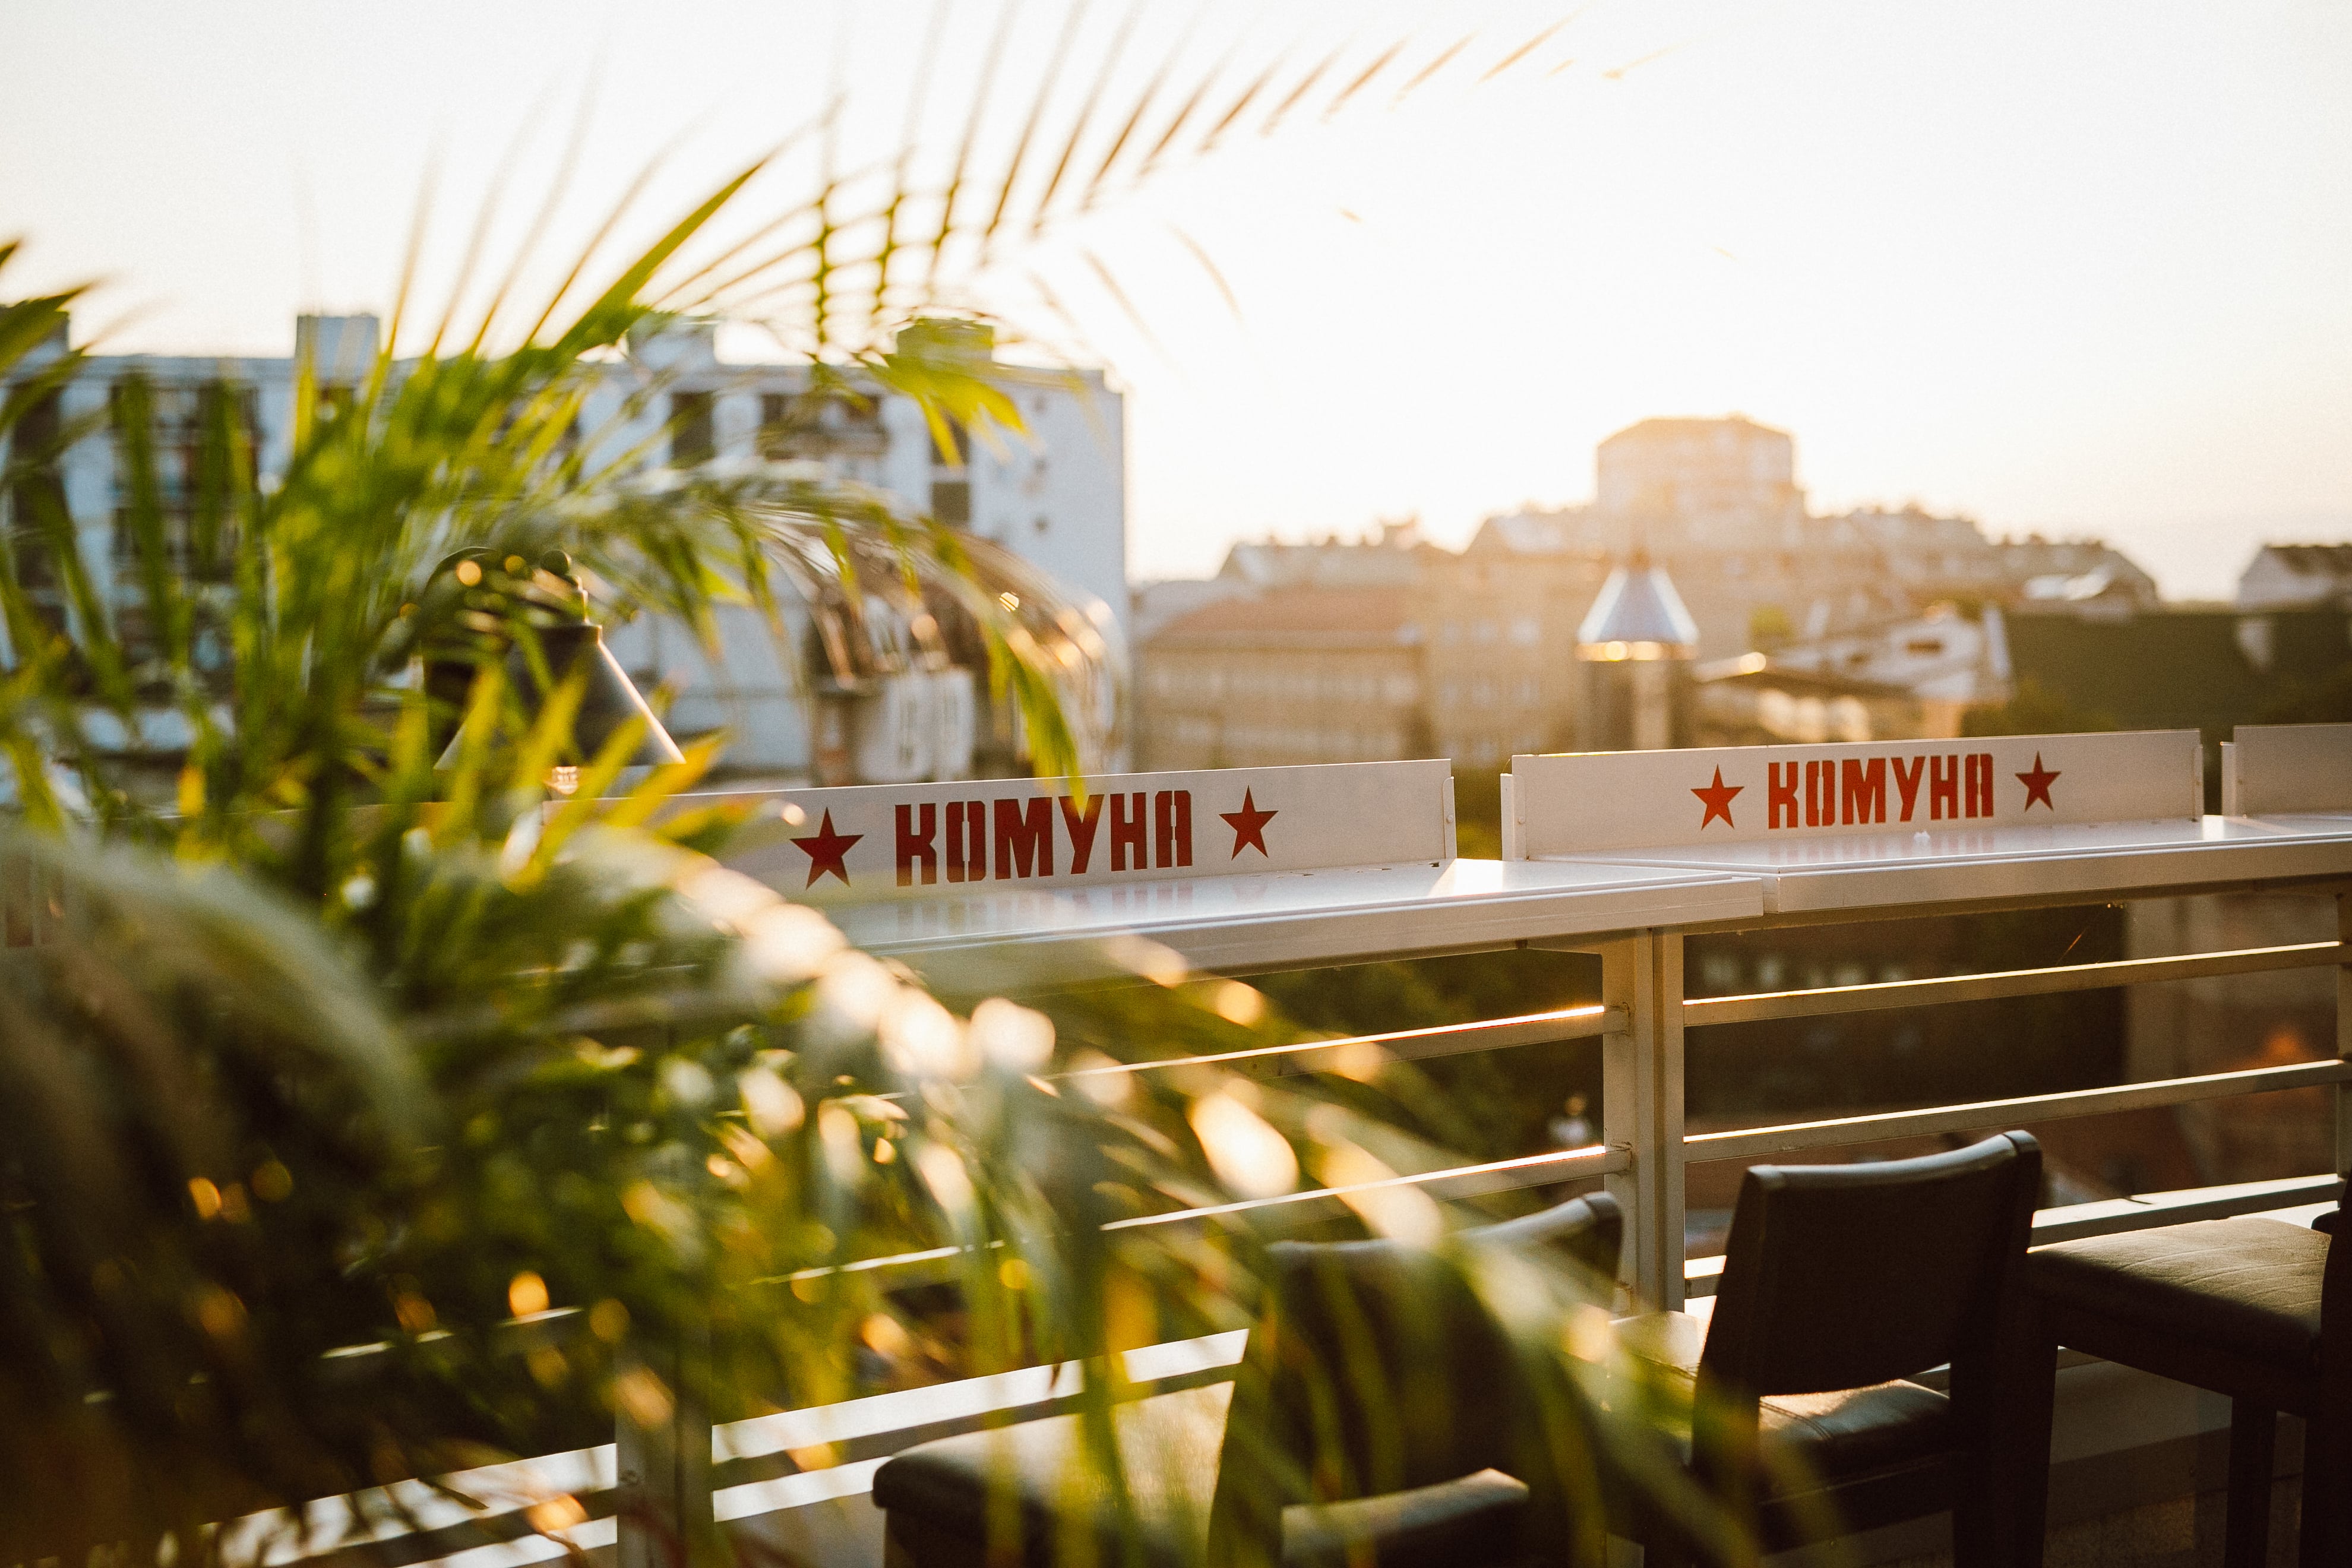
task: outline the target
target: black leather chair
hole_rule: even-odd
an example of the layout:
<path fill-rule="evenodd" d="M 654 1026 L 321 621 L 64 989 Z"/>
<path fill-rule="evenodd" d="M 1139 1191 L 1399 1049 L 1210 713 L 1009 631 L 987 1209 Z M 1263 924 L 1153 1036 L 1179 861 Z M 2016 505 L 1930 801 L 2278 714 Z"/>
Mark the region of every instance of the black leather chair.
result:
<path fill-rule="evenodd" d="M 2004 1438 L 2023 1340 L 2017 1287 L 2041 1181 L 2040 1147 L 2029 1134 L 2011 1131 L 1950 1152 L 1883 1163 L 1750 1169 L 1739 1194 L 1713 1315 L 1701 1344 L 1693 1319 L 1657 1313 L 1620 1326 L 1625 1343 L 1694 1382 L 1687 1457 L 1695 1479 L 1726 1507 L 1751 1556 L 1950 1510 L 1958 1568 L 2011 1563 L 2020 1521 L 2009 1506 L 2024 1477 Z M 1688 1562 L 1699 1549 L 1669 1521 L 1636 1511 L 1632 1529 L 1649 1544 L 1652 1563 Z M 1908 1380 L 1948 1363 L 1948 1394 Z"/>
<path fill-rule="evenodd" d="M 1090 1462 L 1076 1415 L 924 1443 L 896 1457 L 877 1472 L 873 1497 L 887 1514 L 886 1561 L 893 1568 L 1126 1563 L 1130 1542 L 1153 1568 L 1374 1563 L 1388 1568 L 1517 1563 L 1546 1552 L 1559 1516 L 1516 1475 L 1527 1436 L 1508 1346 L 1454 1266 L 1434 1254 L 1388 1241 L 1275 1245 L 1263 1304 L 1235 1381 L 1123 1403 L 1112 1414 L 1127 1497 L 1116 1498 Z M 1549 1248 L 1613 1275 L 1622 1224 L 1613 1201 L 1600 1194 L 1460 1237 L 1471 1247 Z"/>
<path fill-rule="evenodd" d="M 2336 1242 L 2352 1191 L 2337 1208 L 2310 1229 L 2257 1216 L 2200 1222 L 2052 1245 L 2030 1255 L 2024 1279 L 2042 1336 L 2029 1439 L 2048 1451 L 2056 1346 L 2066 1346 L 2232 1397 L 2225 1547 L 2226 1568 L 2256 1568 L 2267 1560 L 2276 1418 L 2284 1411 L 2306 1419 L 2300 1560 L 2305 1568 L 2352 1564 L 2352 1248 Z"/>

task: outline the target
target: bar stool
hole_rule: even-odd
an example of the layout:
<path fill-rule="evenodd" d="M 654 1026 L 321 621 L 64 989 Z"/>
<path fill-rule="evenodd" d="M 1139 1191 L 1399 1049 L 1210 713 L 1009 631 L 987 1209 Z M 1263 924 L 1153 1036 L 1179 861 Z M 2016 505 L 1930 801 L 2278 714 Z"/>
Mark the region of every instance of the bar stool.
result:
<path fill-rule="evenodd" d="M 2040 1185 L 2040 1145 L 2027 1133 L 2011 1131 L 1959 1150 L 1916 1159 L 1836 1166 L 1756 1167 L 1748 1172 L 1736 1207 L 1718 1296 L 1702 1346 L 1695 1321 L 1677 1313 L 1651 1314 L 1619 1326 L 1624 1343 L 1693 1382 L 1688 1460 L 1693 1476 L 1743 1523 L 1754 1556 L 1950 1510 L 1958 1568 L 2007 1568 L 2017 1550 L 2016 1493 L 2032 1480 L 2020 1473 L 2006 1434 L 2023 1339 L 2017 1284 Z M 1656 1563 L 1683 1563 L 1698 1550 L 1672 1521 L 1635 1508 L 1629 1523 Z M 1948 1363 L 1948 1395 L 1910 1380 Z"/>
<path fill-rule="evenodd" d="M 2024 1276 L 2042 1338 L 2034 1400 L 2036 1452 L 2048 1452 L 2056 1348 L 2063 1345 L 2232 1398 L 2225 1553 L 2226 1568 L 2257 1568 L 2266 1560 L 2276 1423 L 2280 1412 L 2304 1416 L 2306 1426 L 2299 1562 L 2306 1568 L 2340 1568 L 2352 1559 L 2352 1250 L 2331 1240 L 2352 1200 L 2349 1190 L 2337 1211 L 2310 1229 L 2260 1216 L 2199 1222 L 2052 1245 L 2031 1253 Z"/>
<path fill-rule="evenodd" d="M 1370 1563 L 1391 1568 L 1530 1562 L 1547 1554 L 1544 1535 L 1559 1515 L 1518 1478 L 1528 1427 L 1516 1415 L 1512 1352 L 1453 1264 L 1433 1253 L 1389 1241 L 1274 1245 L 1264 1303 L 1235 1381 L 1124 1403 L 1112 1415 L 1126 1496 L 1115 1496 L 1087 1460 L 1080 1416 L 1065 1415 L 933 1441 L 904 1451 L 877 1470 L 872 1497 L 885 1511 L 887 1568 L 1055 1567 L 1065 1562 L 1126 1563 L 1130 1541 L 1152 1568 Z M 1598 1194 L 1518 1220 L 1462 1233 L 1472 1245 L 1551 1249 L 1613 1274 L 1622 1226 L 1615 1203 Z"/>

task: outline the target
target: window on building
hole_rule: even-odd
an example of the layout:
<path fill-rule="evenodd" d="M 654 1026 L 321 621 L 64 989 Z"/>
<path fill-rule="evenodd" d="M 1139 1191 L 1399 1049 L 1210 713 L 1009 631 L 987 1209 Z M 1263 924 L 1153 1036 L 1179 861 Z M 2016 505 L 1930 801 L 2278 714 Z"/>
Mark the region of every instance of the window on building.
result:
<path fill-rule="evenodd" d="M 824 384 L 799 395 L 775 391 L 760 395 L 759 449 L 763 457 L 781 458 L 837 450 L 844 446 L 867 448 L 882 437 L 880 400 L 830 380 Z"/>
<path fill-rule="evenodd" d="M 772 392 L 761 394 L 757 445 L 762 458 L 781 458 L 787 455 L 793 444 L 794 405 L 796 400 L 788 394 Z"/>
<path fill-rule="evenodd" d="M 1511 625 L 1510 635 L 1512 642 L 1521 647 L 1535 647 L 1541 641 L 1541 628 L 1539 619 L 1533 616 L 1525 616 L 1515 618 Z"/>
<path fill-rule="evenodd" d="M 961 529 L 969 528 L 971 521 L 971 482 L 963 478 L 935 478 L 930 487 L 930 511 L 935 520 L 945 526 Z"/>
<path fill-rule="evenodd" d="M 58 577 L 46 538 L 54 531 L 71 531 L 56 447 L 63 429 L 59 393 L 51 391 L 26 409 L 8 436 L 7 465 L 17 476 L 7 492 L 6 537 L 19 580 L 29 588 L 52 586 Z"/>
<path fill-rule="evenodd" d="M 961 470 L 968 466 L 970 448 L 970 435 L 963 423 L 950 416 L 942 416 L 947 439 L 944 447 L 940 443 L 938 428 L 934 427 L 932 441 L 934 467 Z"/>
<path fill-rule="evenodd" d="M 198 387 L 197 427 L 194 434 L 194 457 L 190 472 L 200 493 L 212 485 L 234 483 L 248 489 L 258 485 L 259 452 L 262 436 L 257 389 L 250 385 L 215 381 Z"/>
<path fill-rule="evenodd" d="M 715 453 L 715 395 L 709 391 L 682 391 L 670 395 L 670 465 L 678 468 L 694 468 L 710 460 Z"/>
<path fill-rule="evenodd" d="M 173 569 L 217 581 L 228 572 L 235 500 L 258 485 L 260 437 L 258 394 L 251 385 L 223 381 L 157 385 L 140 374 L 122 377 L 109 389 L 109 413 L 115 446 L 117 501 L 112 551 L 120 563 L 131 562 L 141 548 L 135 523 L 159 518 L 162 547 Z"/>

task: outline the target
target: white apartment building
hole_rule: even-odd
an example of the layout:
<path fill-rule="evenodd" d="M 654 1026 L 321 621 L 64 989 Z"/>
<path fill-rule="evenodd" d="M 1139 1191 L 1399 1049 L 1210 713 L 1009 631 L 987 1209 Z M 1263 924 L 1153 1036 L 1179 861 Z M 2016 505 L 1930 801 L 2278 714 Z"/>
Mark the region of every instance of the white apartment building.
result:
<path fill-rule="evenodd" d="M 1026 433 L 958 431 L 961 452 L 943 454 L 914 401 L 870 387 L 870 397 L 809 400 L 808 364 L 722 361 L 713 322 L 668 320 L 635 335 L 586 397 L 580 424 L 590 466 L 625 460 L 658 483 L 660 468 L 751 473 L 771 459 L 809 461 L 970 532 L 980 564 L 1075 611 L 1103 670 L 1124 665 L 1126 527 L 1123 399 L 1098 370 L 1044 371 L 993 362 L 992 333 L 974 322 L 919 323 L 918 327 L 984 361 L 1018 407 Z M 895 782 L 969 773 L 989 731 L 972 657 L 919 658 L 907 632 L 914 610 L 868 596 L 869 648 L 857 650 L 856 679 L 805 668 L 806 623 L 778 630 L 750 608 L 724 611 L 718 658 L 709 658 L 684 628 L 620 605 L 600 605 L 612 647 L 640 683 L 673 689 L 672 727 L 685 736 L 724 727 L 735 771 L 845 782 Z M 296 358 L 95 355 L 26 429 L 29 436 L 89 418 L 93 432 L 68 447 L 57 471 L 86 562 L 121 562 L 128 547 L 114 526 L 122 487 L 107 416 L 114 386 L 135 373 L 152 387 L 158 455 L 165 489 L 188 483 L 207 412 L 228 397 L 254 442 L 255 479 L 267 487 L 289 461 Z M 373 315 L 298 317 L 296 352 L 310 353 L 316 379 L 328 390 L 362 380 L 379 350 L 381 325 Z M 1118 765 L 1114 695 L 1105 691 L 1097 733 L 1115 739 L 1093 765 Z"/>

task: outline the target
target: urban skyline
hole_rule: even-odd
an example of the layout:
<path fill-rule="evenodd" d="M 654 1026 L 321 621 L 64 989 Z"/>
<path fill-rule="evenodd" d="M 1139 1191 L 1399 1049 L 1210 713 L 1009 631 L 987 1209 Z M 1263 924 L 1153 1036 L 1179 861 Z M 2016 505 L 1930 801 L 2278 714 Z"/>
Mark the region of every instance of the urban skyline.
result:
<path fill-rule="evenodd" d="M 1234 539 L 1349 532 L 1373 516 L 1417 513 L 1433 538 L 1458 544 L 1490 513 L 1580 500 L 1581 454 L 1607 432 L 1650 415 L 1746 413 L 1808 437 L 1807 485 L 1825 506 L 1921 503 L 1980 518 L 1997 533 L 2101 534 L 2145 563 L 2173 596 L 2215 597 L 2260 541 L 2352 536 L 2352 460 L 2342 446 L 2352 312 L 2330 281 L 2352 267 L 2340 196 L 2352 183 L 2352 112 L 2329 87 L 2352 58 L 2352 26 L 2335 13 L 2090 6 L 2059 19 L 2011 7 L 1756 15 L 1694 4 L 1578 15 L 1516 69 L 1487 84 L 1444 79 L 1391 110 L 1389 97 L 1183 167 L 1047 245 L 1039 260 L 1131 399 L 1132 560 L 1143 577 L 1207 573 Z M 0 71 L 0 128 L 25 154 L 0 170 L 0 208 L 29 240 L 25 282 L 110 276 L 111 350 L 282 350 L 293 307 L 384 308 L 434 139 L 444 147 L 426 277 L 447 278 L 483 188 L 505 168 L 513 223 L 526 223 L 578 104 L 590 105 L 578 206 L 607 201 L 636 165 L 600 155 L 693 128 L 677 161 L 680 179 L 766 142 L 821 100 L 831 70 L 891 130 L 920 43 L 920 16 L 860 16 L 833 52 L 769 48 L 774 18 L 717 5 L 615 65 L 620 12 L 558 32 L 532 7 L 397 28 L 254 5 L 225 29 L 154 10 L 103 39 L 105 73 Z M 0 3 L 10 61 L 83 58 L 102 47 L 89 17 Z M 1251 35 L 1268 59 L 1401 16 L 1291 5 Z M 1561 18 L 1536 6 L 1496 3 L 1468 19 L 1485 60 Z M 1042 69 L 1064 13 L 1035 6 L 1008 47 L 1008 81 Z M 1154 327 L 1148 343 L 1086 265 L 1099 254 Z M 1129 48 L 1137 60 L 1181 44 L 1181 19 L 1150 14 Z M 182 129 L 170 147 L 128 144 L 115 128 L 164 117 Z M 741 35 L 724 68 L 685 42 L 716 28 Z M 950 50 L 982 46 L 994 12 L 971 6 Z M 1026 88 L 1006 91 L 987 134 L 1015 135 Z M 1044 314 L 1010 292 L 981 300 L 1037 330 Z M 1079 29 L 1074 59 L 1103 45 L 1108 11 Z M 1186 247 L 1211 255 L 1241 321 Z M 1449 39 L 1402 28 L 1433 58 Z"/>

